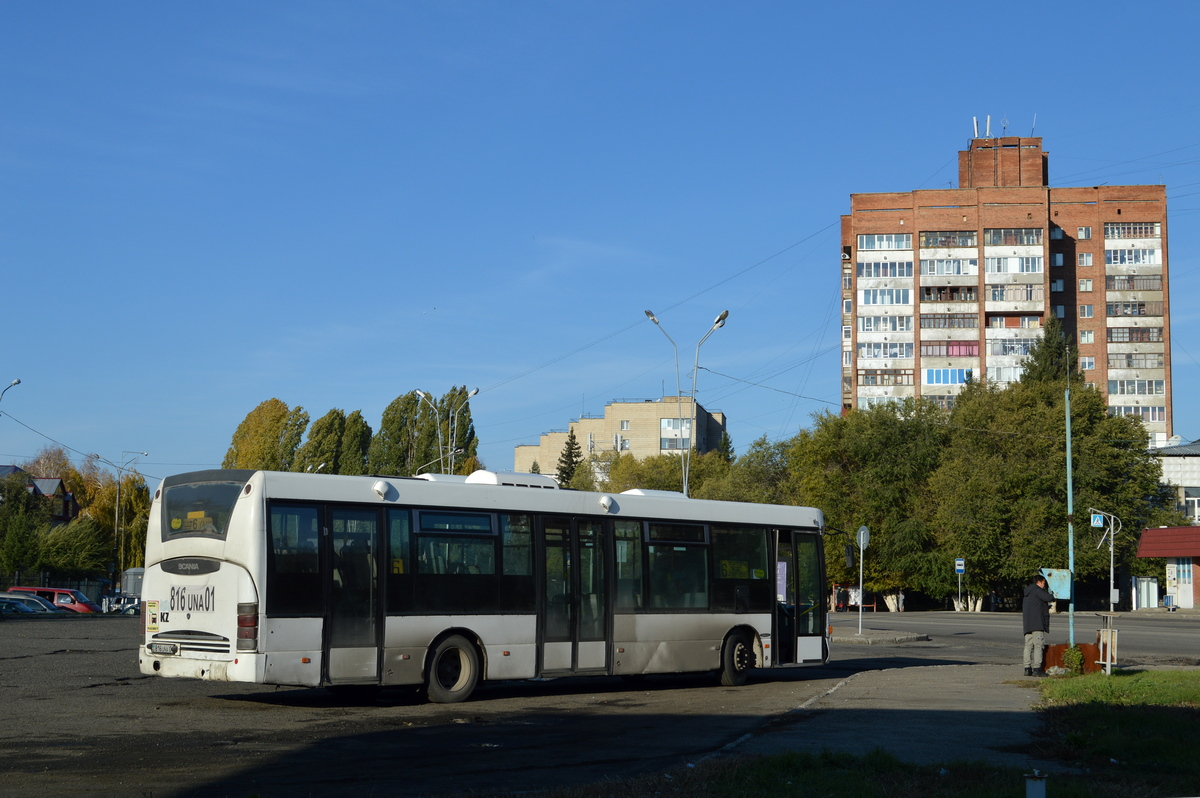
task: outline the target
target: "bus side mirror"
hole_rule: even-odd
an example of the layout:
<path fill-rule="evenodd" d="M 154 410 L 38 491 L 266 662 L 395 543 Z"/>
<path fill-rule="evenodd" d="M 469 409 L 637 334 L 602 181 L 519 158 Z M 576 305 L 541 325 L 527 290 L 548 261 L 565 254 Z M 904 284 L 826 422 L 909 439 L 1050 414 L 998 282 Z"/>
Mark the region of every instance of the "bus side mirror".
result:
<path fill-rule="evenodd" d="M 855 566 L 855 547 L 850 544 L 846 544 L 844 550 L 846 567 L 852 570 Z"/>

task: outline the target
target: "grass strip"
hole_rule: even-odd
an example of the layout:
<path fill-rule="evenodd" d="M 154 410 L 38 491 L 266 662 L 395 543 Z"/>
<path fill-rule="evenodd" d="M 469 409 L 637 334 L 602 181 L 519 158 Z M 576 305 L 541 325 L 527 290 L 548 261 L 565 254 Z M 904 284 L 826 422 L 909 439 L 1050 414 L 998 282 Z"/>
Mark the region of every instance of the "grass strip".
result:
<path fill-rule="evenodd" d="M 1042 702 L 1038 709 L 1042 723 L 1035 735 L 1035 744 L 1046 757 L 1064 761 L 1109 783 L 1124 783 L 1130 795 L 1200 795 L 1200 758 L 1196 754 L 1195 740 L 1200 736 L 1200 670 L 1150 671 L 1115 671 L 1111 676 L 1096 674 L 1071 678 L 1045 680 L 1041 685 Z"/>

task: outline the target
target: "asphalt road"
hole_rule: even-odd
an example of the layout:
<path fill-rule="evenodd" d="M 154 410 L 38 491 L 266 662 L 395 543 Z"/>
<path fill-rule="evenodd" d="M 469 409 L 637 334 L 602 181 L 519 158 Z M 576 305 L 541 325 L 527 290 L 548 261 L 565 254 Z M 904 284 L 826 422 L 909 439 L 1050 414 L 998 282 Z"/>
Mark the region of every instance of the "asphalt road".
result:
<path fill-rule="evenodd" d="M 634 685 L 613 677 L 483 685 L 469 703 L 451 706 L 427 704 L 415 690 L 389 690 L 368 704 L 348 705 L 325 691 L 142 677 L 135 663 L 139 618 L 112 617 L 0 622 L 0 656 L 5 722 L 0 730 L 0 793 L 13 796 L 66 794 L 95 796 L 430 794 L 527 790 L 630 776 L 691 762 L 795 720 L 793 710 L 824 695 L 854 673 L 887 669 L 1019 662 L 1019 617 L 947 613 L 880 614 L 863 619 L 867 629 L 925 632 L 930 642 L 874 645 L 836 644 L 834 663 L 824 668 L 756 673 L 745 688 L 722 688 L 712 676 L 650 677 Z M 1136 617 L 1121 621 L 1121 651 L 1161 664 L 1197 664 L 1200 614 Z M 835 637 L 854 636 L 858 616 L 834 615 Z M 1052 619 L 1052 639 L 1065 643 L 1065 626 Z"/>
<path fill-rule="evenodd" d="M 1020 613 L 959 613 L 955 612 L 863 613 L 861 624 L 865 633 L 889 632 L 927 634 L 930 642 L 909 643 L 895 649 L 860 652 L 863 647 L 853 643 L 859 629 L 859 615 L 854 612 L 831 614 L 835 639 L 845 642 L 834 646 L 834 659 L 870 657 L 886 658 L 900 652 L 905 660 L 919 660 L 926 657 L 961 661 L 972 664 L 1020 663 L 1022 634 Z M 1200 665 L 1200 610 L 1169 612 L 1160 609 L 1118 614 L 1112 622 L 1118 633 L 1118 663 L 1123 666 L 1154 665 Z M 1077 612 L 1074 617 L 1075 643 L 1095 643 L 1097 631 L 1104 627 L 1104 620 L 1094 612 Z M 1051 614 L 1048 643 L 1069 643 L 1071 621 L 1066 612 Z"/>

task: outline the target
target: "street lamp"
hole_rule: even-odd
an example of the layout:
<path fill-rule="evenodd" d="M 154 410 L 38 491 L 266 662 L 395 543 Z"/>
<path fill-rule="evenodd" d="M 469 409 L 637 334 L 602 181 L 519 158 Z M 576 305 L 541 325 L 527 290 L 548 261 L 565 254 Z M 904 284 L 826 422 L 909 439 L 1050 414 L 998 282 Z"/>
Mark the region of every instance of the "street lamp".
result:
<path fill-rule="evenodd" d="M 11 383 L 2 390 L 0 390 L 0 401 L 2 401 L 4 395 L 8 389 L 21 383 L 21 381 L 18 377 L 18 379 L 14 379 Z"/>
<path fill-rule="evenodd" d="M 148 456 L 147 452 L 126 450 L 121 452 L 122 458 L 121 464 L 118 468 L 116 491 L 116 505 L 114 509 L 114 530 L 118 552 L 117 563 L 118 573 L 122 572 L 125 552 L 125 543 L 120 524 L 120 496 L 123 471 L 140 456 Z"/>
<path fill-rule="evenodd" d="M 422 470 L 427 467 L 434 463 L 438 463 L 441 459 L 440 457 L 427 463 L 421 466 L 415 470 L 413 476 L 419 475 Z M 461 454 L 464 450 L 461 448 L 457 448 L 450 453 L 453 454 Z"/>
<path fill-rule="evenodd" d="M 679 432 L 682 436 L 682 394 L 680 378 L 678 348 L 674 341 L 665 330 L 652 311 L 646 309 L 645 314 L 667 338 L 674 349 L 676 382 L 677 387 L 676 398 Z M 680 452 L 683 486 L 683 493 L 687 496 L 687 468 L 684 453 Z"/>
<path fill-rule="evenodd" d="M 723 310 L 715 320 L 713 324 L 696 345 L 695 361 L 692 379 L 691 406 L 690 411 L 692 418 L 691 423 L 692 427 L 690 431 L 691 440 L 685 453 L 684 478 L 684 495 L 688 496 L 688 481 L 690 469 L 690 455 L 693 445 L 696 441 L 696 429 L 698 418 L 695 400 L 698 371 L 698 362 L 700 347 L 716 330 L 724 326 L 725 321 L 729 314 L 729 310 Z"/>
<path fill-rule="evenodd" d="M 479 390 L 477 386 L 469 392 L 453 411 L 452 424 L 450 431 L 450 446 L 455 447 L 459 443 L 458 438 L 458 415 L 461 409 L 469 403 L 470 398 L 478 394 Z M 453 448 L 450 454 L 450 472 L 455 474 L 455 454 L 463 452 L 463 448 Z"/>
<path fill-rule="evenodd" d="M 1091 526 L 1098 528 L 1107 528 L 1096 548 L 1102 546 L 1107 538 L 1110 549 L 1110 612 L 1116 612 L 1116 606 L 1118 595 L 1115 583 L 1115 556 L 1114 552 L 1115 536 L 1123 527 L 1121 520 L 1113 514 L 1093 508 L 1088 508 L 1091 515 Z"/>
<path fill-rule="evenodd" d="M 444 471 L 443 446 L 439 412 L 437 407 L 430 395 L 420 390 L 414 390 L 415 394 L 422 400 L 429 404 L 434 414 L 438 443 L 438 455 L 439 468 Z"/>

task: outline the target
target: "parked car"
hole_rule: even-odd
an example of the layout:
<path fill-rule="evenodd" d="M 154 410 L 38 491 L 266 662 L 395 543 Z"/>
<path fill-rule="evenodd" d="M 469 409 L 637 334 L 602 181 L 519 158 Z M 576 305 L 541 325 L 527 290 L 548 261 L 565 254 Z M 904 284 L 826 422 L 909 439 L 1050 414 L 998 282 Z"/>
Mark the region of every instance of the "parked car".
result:
<path fill-rule="evenodd" d="M 101 613 L 101 608 L 78 590 L 61 588 L 16 586 L 8 588 L 10 593 L 28 593 L 42 597 L 61 609 L 82 613 Z"/>
<path fill-rule="evenodd" d="M 37 595 L 26 593 L 15 593 L 7 592 L 0 595 L 0 599 L 10 600 L 14 600 L 23 604 L 36 613 L 46 613 L 63 614 L 68 611 L 56 606 L 49 601 Z"/>
<path fill-rule="evenodd" d="M 140 613 L 140 596 L 118 595 L 111 599 L 109 605 L 109 613 L 113 613 L 129 615 L 136 615 Z"/>
<path fill-rule="evenodd" d="M 19 601 L 1 596 L 0 597 L 0 618 L 9 615 L 31 616 L 36 614 L 34 611 Z"/>

